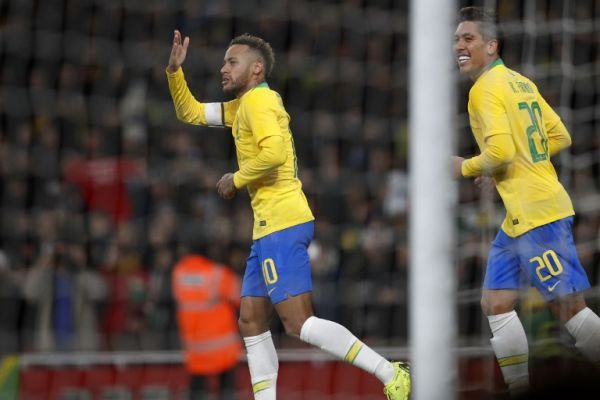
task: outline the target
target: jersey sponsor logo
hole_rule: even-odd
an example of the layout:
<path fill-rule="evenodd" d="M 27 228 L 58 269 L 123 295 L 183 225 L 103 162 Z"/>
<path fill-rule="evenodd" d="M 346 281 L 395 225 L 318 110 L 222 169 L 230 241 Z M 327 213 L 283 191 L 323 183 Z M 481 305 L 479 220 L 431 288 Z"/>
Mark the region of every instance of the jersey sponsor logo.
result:
<path fill-rule="evenodd" d="M 265 220 L 261 220 L 260 222 L 259 220 L 259 226 L 263 227 L 267 225 L 267 222 Z"/>
<path fill-rule="evenodd" d="M 517 225 L 519 224 L 519 220 L 517 219 L 513 219 L 512 222 L 513 225 Z"/>

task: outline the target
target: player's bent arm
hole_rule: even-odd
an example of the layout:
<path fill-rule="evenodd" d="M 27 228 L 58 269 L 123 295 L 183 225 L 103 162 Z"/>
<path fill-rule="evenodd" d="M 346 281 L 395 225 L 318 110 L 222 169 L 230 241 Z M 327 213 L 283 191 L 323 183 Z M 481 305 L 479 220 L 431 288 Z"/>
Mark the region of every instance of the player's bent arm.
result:
<path fill-rule="evenodd" d="M 548 141 L 548 150 L 551 157 L 558 153 L 562 150 L 571 146 L 572 142 L 571 137 L 567 129 L 560 120 L 556 125 L 547 131 Z"/>
<path fill-rule="evenodd" d="M 552 107 L 548 104 L 544 98 L 540 95 L 538 100 L 543 118 L 544 126 L 548 140 L 548 151 L 550 156 L 552 156 L 571 145 L 571 138 L 567 129 L 564 125 L 559 116 Z"/>
<path fill-rule="evenodd" d="M 246 163 L 235 173 L 233 178 L 235 187 L 238 189 L 252 182 L 261 178 L 274 169 L 285 163 L 287 156 L 284 146 L 284 140 L 282 136 L 278 135 L 275 135 L 266 137 L 259 143 L 260 151 L 256 157 Z"/>
<path fill-rule="evenodd" d="M 507 134 L 500 134 L 487 137 L 486 148 L 480 155 L 471 158 L 464 161 L 461 166 L 461 172 L 464 177 L 476 177 L 484 175 L 488 175 L 512 162 L 516 153 L 516 149 L 513 141 L 511 135 Z"/>
<path fill-rule="evenodd" d="M 173 101 L 177 118 L 181 121 L 189 124 L 220 127 L 227 126 L 231 126 L 239 105 L 238 99 L 222 103 L 203 103 L 196 100 L 189 89 L 182 68 L 178 68 L 175 72 L 166 71 L 169 88 Z"/>

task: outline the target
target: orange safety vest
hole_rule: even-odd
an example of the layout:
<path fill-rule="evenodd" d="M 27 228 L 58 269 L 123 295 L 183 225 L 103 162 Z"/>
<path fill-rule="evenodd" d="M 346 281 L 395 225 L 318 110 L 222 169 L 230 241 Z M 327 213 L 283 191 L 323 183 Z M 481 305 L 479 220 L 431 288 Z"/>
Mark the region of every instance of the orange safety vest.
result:
<path fill-rule="evenodd" d="M 216 374 L 230 369 L 238 362 L 242 349 L 237 322 L 237 307 L 239 307 L 241 286 L 239 277 L 228 268 L 204 257 L 196 255 L 183 256 L 173 270 L 173 292 L 177 305 L 177 320 L 188 372 L 195 374 Z"/>

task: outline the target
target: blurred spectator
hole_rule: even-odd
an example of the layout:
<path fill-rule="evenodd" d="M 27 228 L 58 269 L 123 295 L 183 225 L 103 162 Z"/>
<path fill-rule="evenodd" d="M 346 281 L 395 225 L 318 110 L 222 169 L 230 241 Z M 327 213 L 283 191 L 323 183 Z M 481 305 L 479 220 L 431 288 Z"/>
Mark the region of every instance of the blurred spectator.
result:
<path fill-rule="evenodd" d="M 51 351 L 100 350 L 97 304 L 106 297 L 106 286 L 97 272 L 89 269 L 87 262 L 85 250 L 81 245 L 59 242 L 55 245 L 47 244 L 42 250 L 38 258 L 27 274 L 24 286 L 24 297 L 32 307 L 35 314 L 34 330 L 35 334 L 33 349 L 40 351 Z"/>
<path fill-rule="evenodd" d="M 321 317 L 327 319 L 334 320 L 338 319 L 336 315 L 337 281 L 340 265 L 340 255 L 335 226 L 330 223 L 325 217 L 315 222 L 315 228 L 316 236 L 311 243 L 308 249 L 311 264 L 313 281 L 313 306 L 317 314 Z"/>
<path fill-rule="evenodd" d="M 80 188 L 81 194 L 89 211 L 106 211 L 112 216 L 114 222 L 118 223 L 129 220 L 134 212 L 132 208 L 130 196 L 127 185 L 127 181 L 142 174 L 144 166 L 142 160 L 134 158 L 118 157 L 109 156 L 104 154 L 106 150 L 102 148 L 104 144 L 101 138 L 102 132 L 90 132 L 87 145 L 89 154 L 87 158 L 75 155 L 66 162 L 64 172 L 66 182 L 76 185 Z"/>
<path fill-rule="evenodd" d="M 145 307 L 146 323 L 146 332 L 144 336 L 146 343 L 144 347 L 157 350 L 171 350 L 179 348 L 179 341 L 176 323 L 175 310 L 175 304 L 172 291 L 172 270 L 174 262 L 173 250 L 168 246 L 157 246 L 152 249 L 149 260 L 150 269 L 149 274 L 148 294 Z"/>
<path fill-rule="evenodd" d="M 0 358 L 7 354 L 20 352 L 20 340 L 19 323 L 20 315 L 23 311 L 22 300 L 22 291 L 25 268 L 14 266 L 4 250 L 0 250 Z"/>
<path fill-rule="evenodd" d="M 209 389 L 207 377 L 213 375 L 218 376 L 220 393 L 219 400 L 233 400 L 235 395 L 236 379 L 235 368 L 242 353 L 241 341 L 237 324 L 237 313 L 240 303 L 241 280 L 230 268 L 203 257 L 197 251 L 185 255 L 178 261 L 173 270 L 173 292 L 177 305 L 177 318 L 185 360 L 185 366 L 191 377 L 190 392 L 190 399 L 208 399 Z"/>
<path fill-rule="evenodd" d="M 105 258 L 102 267 L 102 273 L 109 290 L 108 296 L 103 315 L 103 329 L 109 350 L 141 350 L 144 346 L 144 337 L 147 319 L 146 308 L 148 296 L 149 278 L 147 270 L 142 266 L 142 258 L 137 245 L 138 235 L 131 224 L 125 223 L 119 226 L 116 237 L 109 245 L 105 253 Z"/>

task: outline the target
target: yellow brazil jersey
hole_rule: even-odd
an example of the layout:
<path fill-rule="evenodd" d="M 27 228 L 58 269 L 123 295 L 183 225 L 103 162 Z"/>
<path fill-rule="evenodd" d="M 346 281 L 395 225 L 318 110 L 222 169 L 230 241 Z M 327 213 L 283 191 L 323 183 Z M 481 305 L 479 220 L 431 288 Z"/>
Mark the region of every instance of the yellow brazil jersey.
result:
<path fill-rule="evenodd" d="M 507 212 L 501 228 L 511 237 L 518 236 L 534 228 L 574 214 L 572 203 L 565 189 L 558 180 L 555 170 L 549 156 L 555 152 L 552 147 L 558 141 L 571 140 L 559 117 L 541 96 L 533 82 L 516 72 L 508 69 L 499 58 L 478 78 L 470 90 L 468 108 L 472 132 L 481 151 L 485 150 L 488 139 L 495 135 L 510 135 L 516 151 L 513 160 L 502 168 L 492 172 L 498 190 Z"/>
<path fill-rule="evenodd" d="M 302 189 L 302 185 L 298 177 L 297 162 L 293 139 L 289 126 L 290 118 L 285 109 L 279 94 L 269 88 L 265 82 L 246 92 L 240 99 L 221 103 L 200 103 L 194 97 L 188 89 L 181 67 L 174 73 L 166 72 L 178 119 L 188 123 L 202 125 L 231 127 L 235 144 L 239 169 L 234 175 L 234 184 L 239 188 L 246 186 L 250 196 L 254 217 L 253 239 L 257 239 L 274 232 L 296 225 L 313 220 L 314 218 Z M 276 139 L 269 149 L 277 152 L 277 158 L 282 161 L 271 167 L 260 154 L 272 139 Z"/>

